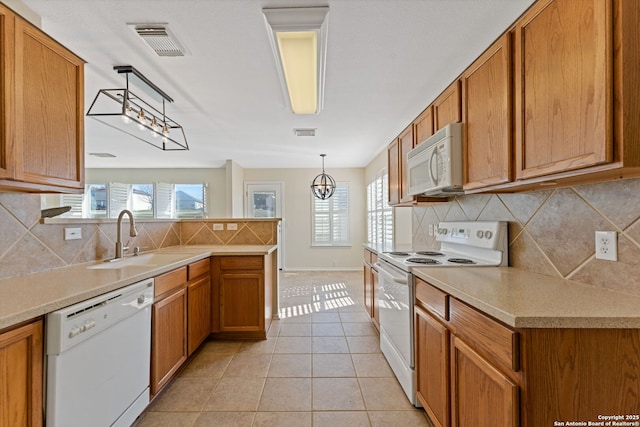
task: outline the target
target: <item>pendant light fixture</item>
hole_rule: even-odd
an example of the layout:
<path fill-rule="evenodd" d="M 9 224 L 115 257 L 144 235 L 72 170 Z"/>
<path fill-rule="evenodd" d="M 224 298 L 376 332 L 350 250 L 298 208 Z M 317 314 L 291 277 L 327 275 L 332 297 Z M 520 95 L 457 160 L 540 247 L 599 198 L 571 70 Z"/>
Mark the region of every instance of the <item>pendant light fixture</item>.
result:
<path fill-rule="evenodd" d="M 322 173 L 316 176 L 311 186 L 312 192 L 315 197 L 319 199 L 324 200 L 330 198 L 334 194 L 336 186 L 335 180 L 329 175 L 325 173 L 324 166 L 324 158 L 327 154 L 319 154 L 322 158 Z"/>
<path fill-rule="evenodd" d="M 132 66 L 115 66 L 114 70 L 120 74 L 124 74 L 126 79 L 126 87 L 119 89 L 100 89 L 86 115 L 95 119 L 111 127 L 164 151 L 189 150 L 185 135 L 182 126 L 167 116 L 165 110 L 165 101 L 170 103 L 174 100 L 160 89 Z M 149 101 L 144 100 L 129 90 L 129 78 L 158 104 L 161 104 L 161 110 L 151 105 Z"/>

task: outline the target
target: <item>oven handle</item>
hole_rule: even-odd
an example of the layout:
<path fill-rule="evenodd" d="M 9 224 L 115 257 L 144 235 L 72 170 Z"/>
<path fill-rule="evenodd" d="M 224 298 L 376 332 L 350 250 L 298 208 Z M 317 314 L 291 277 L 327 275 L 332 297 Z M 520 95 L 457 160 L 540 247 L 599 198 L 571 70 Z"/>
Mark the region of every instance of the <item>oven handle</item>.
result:
<path fill-rule="evenodd" d="M 409 283 L 408 277 L 410 275 L 405 272 L 402 276 L 393 274 L 393 270 L 390 269 L 394 267 L 389 266 L 378 262 L 374 264 L 378 268 L 378 272 L 384 275 L 389 278 L 393 281 L 399 284 L 408 285 Z"/>

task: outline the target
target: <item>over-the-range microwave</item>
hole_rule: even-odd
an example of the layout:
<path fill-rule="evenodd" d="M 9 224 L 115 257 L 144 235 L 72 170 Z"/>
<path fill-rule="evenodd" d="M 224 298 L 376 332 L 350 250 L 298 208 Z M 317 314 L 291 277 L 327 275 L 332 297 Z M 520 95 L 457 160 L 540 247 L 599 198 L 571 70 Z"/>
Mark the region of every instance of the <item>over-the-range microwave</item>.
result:
<path fill-rule="evenodd" d="M 448 197 L 463 193 L 462 186 L 462 146 L 461 123 L 452 123 L 442 128 L 413 149 L 407 153 L 407 168 L 408 190 L 407 195 L 417 195 L 421 194 L 432 197 Z"/>

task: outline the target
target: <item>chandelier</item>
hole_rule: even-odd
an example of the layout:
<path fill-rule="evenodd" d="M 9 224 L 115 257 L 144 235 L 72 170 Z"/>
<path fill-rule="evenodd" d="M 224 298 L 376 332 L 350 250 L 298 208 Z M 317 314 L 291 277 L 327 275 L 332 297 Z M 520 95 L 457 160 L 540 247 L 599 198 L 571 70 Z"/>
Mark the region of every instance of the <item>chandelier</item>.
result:
<path fill-rule="evenodd" d="M 334 194 L 336 186 L 335 180 L 329 175 L 325 173 L 324 166 L 324 158 L 327 154 L 319 154 L 322 158 L 322 173 L 317 175 L 314 179 L 311 186 L 312 192 L 315 197 L 319 199 L 324 200 L 330 198 Z"/>
<path fill-rule="evenodd" d="M 185 135 L 182 126 L 167 116 L 165 110 L 165 102 L 173 102 L 173 99 L 151 82 L 131 65 L 113 67 L 120 74 L 125 74 L 126 82 L 126 87 L 117 89 L 100 89 L 86 115 L 95 119 L 117 130 L 125 133 L 164 151 L 189 150 Z M 161 110 L 155 107 L 129 90 L 129 77 L 140 87 L 161 106 Z"/>

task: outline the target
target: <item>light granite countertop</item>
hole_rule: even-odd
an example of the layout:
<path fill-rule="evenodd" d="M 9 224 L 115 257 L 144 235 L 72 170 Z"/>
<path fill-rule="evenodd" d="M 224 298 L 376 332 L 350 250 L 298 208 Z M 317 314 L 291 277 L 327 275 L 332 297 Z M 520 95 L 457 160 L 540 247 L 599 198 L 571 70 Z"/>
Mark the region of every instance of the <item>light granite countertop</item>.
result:
<path fill-rule="evenodd" d="M 456 298 L 515 328 L 640 328 L 640 297 L 630 295 L 573 281 L 529 272 L 510 267 L 480 267 L 446 268 L 420 267 L 413 270 L 415 275 Z"/>
<path fill-rule="evenodd" d="M 116 269 L 92 269 L 87 267 L 104 264 L 102 260 L 0 280 L 0 329 L 19 323 L 128 285 L 144 279 L 158 275 L 198 260 L 217 255 L 267 255 L 276 249 L 277 245 L 253 245 L 195 246 L 176 246 L 145 253 L 174 254 L 170 262 L 156 265 L 146 265 Z"/>

